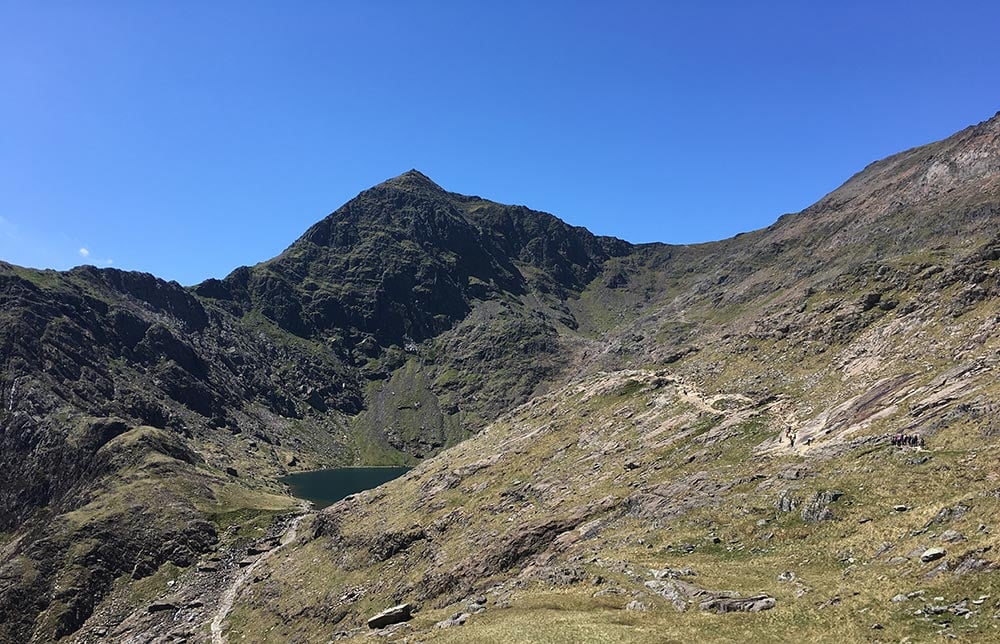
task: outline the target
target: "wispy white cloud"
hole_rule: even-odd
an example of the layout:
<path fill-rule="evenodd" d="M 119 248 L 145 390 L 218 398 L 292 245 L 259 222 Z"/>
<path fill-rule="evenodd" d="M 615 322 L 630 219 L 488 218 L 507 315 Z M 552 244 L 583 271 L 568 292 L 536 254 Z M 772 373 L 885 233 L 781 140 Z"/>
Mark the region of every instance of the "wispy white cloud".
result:
<path fill-rule="evenodd" d="M 78 252 L 81 258 L 96 266 L 112 266 L 115 261 L 111 258 L 103 258 L 93 257 L 92 251 L 88 248 L 84 246 L 79 248 Z"/>

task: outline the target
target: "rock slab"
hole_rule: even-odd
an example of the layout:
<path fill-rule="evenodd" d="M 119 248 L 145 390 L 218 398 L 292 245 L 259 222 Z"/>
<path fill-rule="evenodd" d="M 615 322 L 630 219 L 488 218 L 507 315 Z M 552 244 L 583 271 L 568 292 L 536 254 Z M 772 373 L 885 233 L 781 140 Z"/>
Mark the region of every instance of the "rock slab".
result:
<path fill-rule="evenodd" d="M 412 610 L 413 606 L 409 603 L 404 603 L 399 605 L 389 608 L 375 615 L 367 620 L 367 624 L 370 629 L 379 629 L 394 624 L 407 621 L 412 618 Z"/>
<path fill-rule="evenodd" d="M 946 552 L 943 548 L 929 548 L 920 555 L 920 561 L 925 563 L 937 560 L 945 556 Z"/>
<path fill-rule="evenodd" d="M 758 612 L 774 608 L 777 600 L 767 595 L 762 594 L 744 598 L 722 597 L 715 597 L 699 603 L 699 609 L 705 611 L 713 611 L 720 614 L 732 612 Z"/>

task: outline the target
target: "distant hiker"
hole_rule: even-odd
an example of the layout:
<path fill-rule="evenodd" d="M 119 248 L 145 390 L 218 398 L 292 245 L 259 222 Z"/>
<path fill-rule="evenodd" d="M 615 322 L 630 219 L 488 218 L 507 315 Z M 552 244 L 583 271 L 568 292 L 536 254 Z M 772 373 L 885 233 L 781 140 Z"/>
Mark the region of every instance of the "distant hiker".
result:
<path fill-rule="evenodd" d="M 924 447 L 924 438 L 920 436 L 900 433 L 893 435 L 890 439 L 891 446 L 910 447 Z"/>

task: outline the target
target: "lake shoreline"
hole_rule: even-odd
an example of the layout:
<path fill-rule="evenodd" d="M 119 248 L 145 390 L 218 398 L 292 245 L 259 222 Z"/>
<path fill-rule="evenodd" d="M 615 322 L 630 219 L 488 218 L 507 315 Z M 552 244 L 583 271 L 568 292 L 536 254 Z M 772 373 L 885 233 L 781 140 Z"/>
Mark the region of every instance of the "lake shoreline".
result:
<path fill-rule="evenodd" d="M 289 476 L 340 469 L 348 470 L 349 469 L 381 469 L 400 468 L 415 469 L 417 465 L 345 465 L 339 466 L 290 471 L 278 477 L 279 481 Z"/>
<path fill-rule="evenodd" d="M 293 497 L 310 502 L 316 509 L 322 509 L 347 497 L 379 486 L 404 475 L 414 468 L 405 466 L 347 466 L 349 467 L 327 468 L 293 473 L 279 478 L 280 482 L 288 486 Z"/>

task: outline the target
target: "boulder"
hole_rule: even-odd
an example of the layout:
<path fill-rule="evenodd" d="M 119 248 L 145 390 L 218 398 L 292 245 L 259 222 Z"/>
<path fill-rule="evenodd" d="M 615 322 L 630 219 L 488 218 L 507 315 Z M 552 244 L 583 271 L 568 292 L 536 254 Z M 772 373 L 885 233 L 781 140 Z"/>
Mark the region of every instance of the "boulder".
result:
<path fill-rule="evenodd" d="M 835 516 L 828 506 L 832 503 L 835 502 L 843 496 L 842 492 L 834 490 L 827 490 L 825 491 L 818 491 L 805 505 L 802 509 L 801 514 L 802 520 L 808 523 L 833 520 Z"/>
<path fill-rule="evenodd" d="M 998 567 L 995 562 L 981 558 L 980 555 L 990 548 L 986 548 L 977 550 L 966 554 L 960 558 L 954 570 L 954 574 L 957 575 L 990 571 L 996 570 Z"/>
<path fill-rule="evenodd" d="M 934 524 L 942 524 L 954 521 L 961 518 L 969 511 L 970 506 L 959 504 L 955 506 L 941 509 L 935 516 L 924 525 L 924 528 L 927 528 Z"/>
<path fill-rule="evenodd" d="M 480 595 L 469 598 L 469 599 L 466 605 L 466 610 L 473 614 L 482 612 L 486 610 L 487 598 L 484 596 Z"/>
<path fill-rule="evenodd" d="M 928 580 L 933 579 L 942 574 L 948 572 L 954 568 L 954 563 L 951 561 L 944 561 L 944 559 L 923 576 Z"/>
<path fill-rule="evenodd" d="M 795 510 L 798 505 L 797 499 L 793 496 L 791 490 L 786 489 L 781 492 L 779 497 L 775 504 L 776 509 L 782 512 L 790 512 Z"/>
<path fill-rule="evenodd" d="M 937 560 L 945 556 L 946 554 L 946 549 L 934 547 L 926 550 L 920 555 L 920 561 L 925 563 Z"/>
<path fill-rule="evenodd" d="M 948 529 L 943 532 L 939 537 L 941 541 L 948 543 L 952 543 L 959 542 L 965 540 L 964 534 L 952 529 Z"/>
<path fill-rule="evenodd" d="M 413 606 L 409 603 L 403 603 L 387 609 L 373 616 L 367 620 L 367 624 L 370 629 L 379 629 L 394 624 L 407 621 L 411 619 Z"/>
<path fill-rule="evenodd" d="M 753 596 L 744 598 L 722 597 L 714 597 L 704 601 L 699 604 L 699 609 L 705 611 L 713 611 L 720 614 L 731 612 L 758 612 L 772 609 L 776 604 L 776 599 L 765 594 L 760 594 Z"/>
<path fill-rule="evenodd" d="M 455 626 L 463 626 L 470 616 L 468 613 L 458 612 L 453 615 L 448 619 L 440 621 L 434 625 L 438 628 L 447 628 Z"/>
<path fill-rule="evenodd" d="M 147 608 L 147 612 L 152 613 L 166 611 L 174 611 L 178 609 L 177 604 L 169 601 L 157 601 L 152 603 Z"/>
<path fill-rule="evenodd" d="M 686 576 L 696 576 L 697 572 L 693 569 L 689 567 L 674 569 L 670 568 L 662 569 L 650 569 L 651 576 L 655 579 L 675 579 Z"/>
<path fill-rule="evenodd" d="M 684 611 L 687 607 L 687 597 L 691 595 L 691 589 L 700 590 L 693 586 L 680 581 L 668 580 L 654 580 L 645 582 L 646 588 L 658 594 L 669 601 L 679 611 Z"/>

